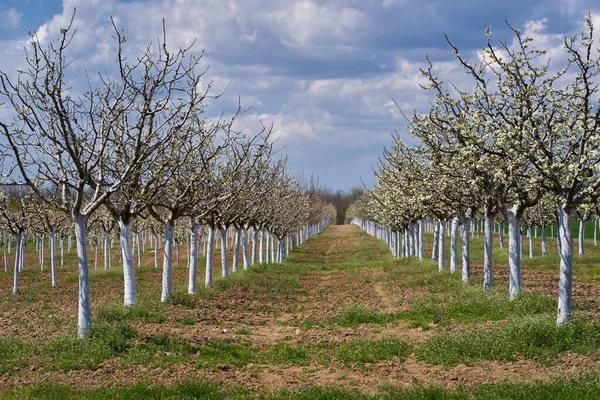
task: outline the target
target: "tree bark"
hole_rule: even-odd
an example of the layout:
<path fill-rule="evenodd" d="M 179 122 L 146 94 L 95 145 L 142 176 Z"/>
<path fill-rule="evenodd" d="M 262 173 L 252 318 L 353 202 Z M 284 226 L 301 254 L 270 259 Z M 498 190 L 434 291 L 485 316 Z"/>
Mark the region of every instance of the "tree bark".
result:
<path fill-rule="evenodd" d="M 234 239 L 233 258 L 232 265 L 232 269 L 233 273 L 238 271 L 239 259 L 239 253 L 241 238 L 241 231 L 240 227 L 235 229 Z"/>
<path fill-rule="evenodd" d="M 172 297 L 172 258 L 174 227 L 171 221 L 167 220 L 165 223 L 165 239 L 163 263 L 162 291 L 161 296 L 161 302 L 166 302 L 171 301 Z"/>
<path fill-rule="evenodd" d="M 566 207 L 564 203 L 559 203 L 559 225 L 558 233 L 560 244 L 560 272 L 559 291 L 557 317 L 557 325 L 562 325 L 571 321 L 572 289 L 573 255 L 573 240 L 571 226 L 571 210 Z"/>
<path fill-rule="evenodd" d="M 506 216 L 509 228 L 509 291 L 510 299 L 512 300 L 521 293 L 521 254 L 520 225 L 516 213 L 517 205 L 506 209 Z"/>
<path fill-rule="evenodd" d="M 213 283 L 213 259 L 214 247 L 215 229 L 211 226 L 209 229 L 207 243 L 206 267 L 205 274 L 205 288 L 211 288 Z"/>
<path fill-rule="evenodd" d="M 492 226 L 493 222 L 491 214 L 489 210 L 486 210 L 484 222 L 485 226 L 484 227 L 484 280 L 483 285 L 486 292 L 492 289 L 493 283 L 493 266 L 492 255 L 493 237 Z"/>
<path fill-rule="evenodd" d="M 439 243 L 438 256 L 438 269 L 441 273 L 445 268 L 445 221 L 439 219 L 439 230 L 438 239 Z"/>
<path fill-rule="evenodd" d="M 195 217 L 191 215 L 190 220 L 191 239 L 190 237 L 191 244 L 189 266 L 188 293 L 194 295 L 197 291 L 197 275 L 198 257 L 199 235 L 199 225 Z"/>
<path fill-rule="evenodd" d="M 462 235 L 462 280 L 465 284 L 469 282 L 471 273 L 470 272 L 470 224 L 471 220 L 470 216 L 464 216 L 464 219 Z"/>
<path fill-rule="evenodd" d="M 450 257 L 450 272 L 455 273 L 457 268 L 458 260 L 458 232 L 459 218 L 455 216 L 452 220 L 451 229 L 451 244 L 450 248 L 451 252 Z"/>
<path fill-rule="evenodd" d="M 578 253 L 580 257 L 584 255 L 584 248 L 585 232 L 585 228 L 586 222 L 584 218 L 581 218 L 580 221 L 579 228 Z"/>
<path fill-rule="evenodd" d="M 221 256 L 222 276 L 224 278 L 229 278 L 228 262 L 227 253 L 227 228 L 224 227 L 220 229 L 221 233 Z"/>
<path fill-rule="evenodd" d="M 124 279 L 124 306 L 129 307 L 135 305 L 137 301 L 136 286 L 133 257 L 132 232 L 133 217 L 126 221 L 125 222 L 121 216 L 118 221 L 119 231 L 119 244 L 120 242 Z"/>
<path fill-rule="evenodd" d="M 249 252 L 249 241 L 248 228 L 244 227 L 241 232 L 242 234 L 242 239 L 243 261 L 243 266 L 244 270 L 249 270 L 251 263 Z"/>
<path fill-rule="evenodd" d="M 86 241 L 87 217 L 84 215 L 74 216 L 77 250 L 78 258 L 79 280 L 78 307 L 78 329 L 77 336 L 81 339 L 87 339 L 91 336 L 92 318 L 90 300 L 90 287 L 87 248 Z"/>

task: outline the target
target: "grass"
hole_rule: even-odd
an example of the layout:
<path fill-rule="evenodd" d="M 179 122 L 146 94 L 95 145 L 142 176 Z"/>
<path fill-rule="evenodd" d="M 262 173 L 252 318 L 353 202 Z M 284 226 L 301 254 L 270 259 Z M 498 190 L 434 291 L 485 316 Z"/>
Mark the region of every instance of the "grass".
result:
<path fill-rule="evenodd" d="M 556 307 L 556 302 L 548 297 L 533 293 L 524 293 L 511 302 L 506 290 L 495 289 L 488 293 L 484 293 L 479 287 L 462 287 L 447 295 L 437 295 L 429 294 L 419 297 L 412 306 L 410 311 L 399 314 L 399 318 L 408 320 L 420 324 L 474 323 L 488 321 L 497 321 L 513 316 L 535 315 L 545 313 L 552 313 Z"/>
<path fill-rule="evenodd" d="M 440 333 L 429 339 L 416 350 L 417 358 L 431 364 L 451 365 L 464 364 L 482 360 L 495 360 L 514 361 L 521 358 L 546 361 L 566 352 L 581 354 L 596 354 L 600 345 L 600 326 L 581 320 L 577 320 L 564 326 L 557 327 L 554 316 L 543 315 L 539 316 L 515 318 L 503 324 L 489 327 L 468 327 L 452 334 Z"/>
<path fill-rule="evenodd" d="M 394 359 L 403 361 L 411 354 L 412 346 L 409 342 L 395 338 L 386 338 L 378 340 L 366 340 L 353 342 L 342 345 L 335 349 L 334 352 L 336 359 L 345 364 L 357 364 L 372 363 L 385 360 L 390 360 Z"/>
<path fill-rule="evenodd" d="M 260 361 L 265 364 L 278 364 L 295 365 L 308 366 L 312 356 L 317 350 L 301 346 L 291 346 L 285 343 L 280 343 L 275 346 L 269 348 L 261 353 L 259 357 Z"/>
<path fill-rule="evenodd" d="M 219 340 L 215 340 L 200 348 L 198 352 L 199 359 L 198 368 L 214 368 L 219 365 L 245 366 L 253 361 L 256 351 L 257 350 L 248 344 L 234 344 Z"/>
<path fill-rule="evenodd" d="M 161 303 L 144 301 L 130 307 L 124 308 L 122 303 L 106 303 L 98 307 L 95 320 L 100 322 L 111 323 L 140 321 L 146 323 L 164 323 L 166 319 L 160 304 Z"/>
<path fill-rule="evenodd" d="M 35 386 L 9 389 L 3 392 L 3 399 L 10 400 L 24 399 L 107 400 L 117 398 L 127 400 L 149 398 L 165 400 L 199 399 L 222 400 L 220 399 L 301 400 L 421 400 L 427 399 L 446 400 L 465 400 L 469 399 L 488 400 L 508 399 L 519 400 L 597 400 L 600 389 L 600 377 L 594 374 L 584 374 L 572 378 L 555 380 L 551 382 L 482 384 L 475 387 L 461 386 L 455 389 L 449 389 L 433 386 L 414 387 L 409 389 L 395 386 L 384 386 L 375 394 L 364 394 L 355 389 L 310 386 L 305 388 L 293 390 L 288 389 L 270 392 L 263 390 L 251 390 L 237 386 L 223 388 L 208 382 L 184 382 L 169 387 L 161 386 L 152 386 L 142 383 L 127 387 L 92 389 L 78 389 L 67 386 L 50 385 L 46 384 Z"/>
<path fill-rule="evenodd" d="M 341 311 L 340 315 L 331 319 L 331 322 L 338 325 L 346 327 L 354 327 L 363 324 L 384 324 L 395 321 L 399 319 L 399 314 L 391 313 L 380 313 L 376 311 L 365 308 L 360 305 L 353 305 Z"/>

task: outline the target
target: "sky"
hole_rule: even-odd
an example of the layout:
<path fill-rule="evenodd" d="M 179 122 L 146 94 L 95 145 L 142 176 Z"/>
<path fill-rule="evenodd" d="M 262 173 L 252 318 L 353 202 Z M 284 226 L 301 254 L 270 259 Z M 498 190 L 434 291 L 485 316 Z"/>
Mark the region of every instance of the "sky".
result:
<path fill-rule="evenodd" d="M 26 30 L 37 33 L 42 40 L 52 40 L 68 22 L 75 10 L 76 36 L 68 51 L 77 59 L 70 68 L 69 77 L 74 90 L 85 90 L 85 73 L 115 72 L 116 44 L 111 31 L 111 15 L 125 35 L 130 49 L 146 46 L 157 38 L 165 21 L 169 49 L 192 45 L 196 54 L 204 53 L 201 66 L 206 69 L 205 82 L 214 81 L 214 93 L 226 92 L 221 98 L 207 102 L 207 112 L 211 115 L 234 113 L 239 99 L 246 111 L 237 121 L 237 129 L 250 134 L 258 132 L 262 124 L 275 127 L 276 146 L 288 157 L 289 168 L 307 176 L 316 175 L 325 187 L 344 190 L 372 183 L 372 172 L 385 146 L 390 146 L 394 132 L 410 144 L 416 141 L 406 133 L 406 121 L 393 104 L 394 99 L 406 114 L 427 111 L 432 95 L 420 87 L 424 81 L 419 69 L 425 67 L 426 53 L 433 62 L 436 73 L 446 82 L 465 83 L 466 77 L 448 50 L 444 34 L 459 48 L 461 55 L 477 61 L 486 42 L 486 28 L 491 27 L 493 40 L 512 41 L 512 36 L 506 22 L 535 38 L 538 46 L 559 52 L 563 36 L 580 32 L 589 11 L 600 31 L 600 3 L 589 0 L 552 0 L 542 1 L 512 0 L 297 0 L 162 0 L 132 1 L 102 0 L 0 0 L 0 69 L 11 75 L 24 66 L 24 49 L 27 44 Z M 0 117 L 7 115 L 0 105 Z"/>

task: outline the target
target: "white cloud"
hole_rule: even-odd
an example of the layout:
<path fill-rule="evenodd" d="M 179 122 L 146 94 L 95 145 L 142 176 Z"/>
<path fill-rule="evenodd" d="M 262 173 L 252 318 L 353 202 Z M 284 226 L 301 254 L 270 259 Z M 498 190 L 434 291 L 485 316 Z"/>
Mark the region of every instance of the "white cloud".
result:
<path fill-rule="evenodd" d="M 20 28 L 22 24 L 21 21 L 23 14 L 14 8 L 6 9 L 0 9 L 0 24 L 4 30 L 10 30 Z"/>

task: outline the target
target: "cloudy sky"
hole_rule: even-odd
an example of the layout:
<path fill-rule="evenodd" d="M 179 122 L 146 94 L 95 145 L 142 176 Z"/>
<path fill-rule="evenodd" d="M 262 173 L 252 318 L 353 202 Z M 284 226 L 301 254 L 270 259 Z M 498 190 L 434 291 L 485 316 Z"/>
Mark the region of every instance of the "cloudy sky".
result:
<path fill-rule="evenodd" d="M 76 74 L 114 68 L 115 43 L 111 36 L 110 16 L 114 17 L 125 33 L 128 46 L 142 46 L 157 38 L 163 17 L 166 21 L 169 45 L 173 49 L 193 43 L 197 52 L 204 50 L 203 66 L 209 67 L 206 78 L 215 82 L 215 91 L 228 89 L 224 98 L 209 105 L 209 113 L 234 112 L 240 95 L 244 106 L 251 108 L 239 120 L 238 128 L 251 132 L 257 130 L 261 122 L 275 127 L 278 146 L 288 155 L 290 168 L 308 175 L 316 174 L 325 185 L 335 190 L 361 186 L 360 176 L 367 183 L 371 182 L 372 169 L 394 130 L 404 135 L 405 122 L 390 101 L 394 98 L 407 113 L 427 109 L 430 96 L 419 87 L 425 54 L 429 54 L 444 81 L 460 82 L 466 78 L 448 53 L 443 34 L 448 35 L 465 56 L 474 58 L 486 42 L 485 29 L 491 25 L 494 39 L 511 40 L 505 20 L 549 47 L 560 47 L 561 37 L 577 32 L 581 28 L 585 14 L 591 11 L 600 30 L 600 6 L 596 1 L 576 0 L 527 1 L 521 0 L 297 0 L 160 0 L 137 1 L 97 0 L 0 0 L 0 69 L 10 73 L 23 64 L 23 49 L 26 43 L 25 28 L 49 40 L 67 23 L 75 7 L 77 35 L 70 49 L 78 58 L 73 68 L 74 87 L 78 86 Z"/>

